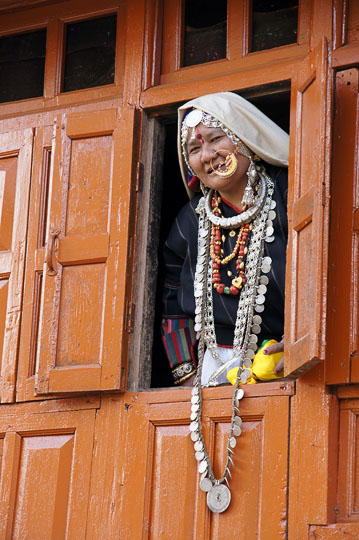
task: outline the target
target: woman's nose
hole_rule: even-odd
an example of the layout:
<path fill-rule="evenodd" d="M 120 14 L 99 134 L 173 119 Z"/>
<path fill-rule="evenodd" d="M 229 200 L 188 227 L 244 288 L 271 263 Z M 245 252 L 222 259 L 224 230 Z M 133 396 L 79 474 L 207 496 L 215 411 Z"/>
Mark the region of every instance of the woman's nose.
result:
<path fill-rule="evenodd" d="M 212 145 L 209 144 L 205 142 L 203 142 L 201 150 L 201 161 L 204 163 L 208 162 L 216 156 L 216 153 Z"/>

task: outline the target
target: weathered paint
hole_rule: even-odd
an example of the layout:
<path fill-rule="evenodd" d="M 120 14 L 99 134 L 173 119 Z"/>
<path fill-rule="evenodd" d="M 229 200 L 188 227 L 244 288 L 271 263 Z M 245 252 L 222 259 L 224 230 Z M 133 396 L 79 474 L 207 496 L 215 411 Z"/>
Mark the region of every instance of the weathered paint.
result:
<path fill-rule="evenodd" d="M 181 1 L 167 2 L 163 13 L 160 1 L 76 0 L 62 2 L 23 0 L 16 2 L 1 2 L 0 35 L 47 26 L 47 51 L 43 97 L 0 105 L 0 325 L 2 344 L 0 427 L 0 538 L 15 540 L 27 538 L 46 539 L 220 539 L 224 537 L 311 540 L 358 537 L 358 423 L 359 397 L 358 378 L 358 291 L 356 211 L 359 206 L 357 172 L 357 74 L 359 9 L 356 0 L 300 1 L 298 44 L 248 54 L 250 19 L 248 2 L 229 0 L 228 53 L 226 60 L 180 69 Z M 147 184 L 153 180 L 149 172 L 141 189 L 136 174 L 139 153 L 163 150 L 161 137 L 141 143 L 142 111 L 159 117 L 178 103 L 204 93 L 244 89 L 291 80 L 291 158 L 289 194 L 291 237 L 287 283 L 286 340 L 288 374 L 308 369 L 295 383 L 284 381 L 248 386 L 242 408 L 244 434 L 239 438 L 232 484 L 233 504 L 223 516 L 210 515 L 197 482 L 196 464 L 188 435 L 189 390 L 184 388 L 120 393 L 112 390 L 125 389 L 129 356 L 142 349 L 137 344 L 128 352 L 128 315 L 132 288 L 146 292 L 146 284 L 131 276 L 145 248 L 138 243 L 147 236 L 136 229 L 137 217 L 154 198 Z M 60 92 L 64 20 L 78 20 L 118 11 L 115 84 L 65 94 Z M 230 413 L 231 387 L 209 389 L 204 392 L 204 429 L 217 471 L 221 470 Z M 57 274 L 47 273 L 46 249 Z M 151 311 L 143 300 L 143 313 L 136 311 L 136 321 Z M 48 235 L 58 230 L 51 251 Z M 146 166 L 150 167 L 156 160 L 147 156 Z M 136 378 L 131 378 L 131 388 L 136 388 Z M 142 358 L 136 358 L 137 374 Z M 341 222 L 342 208 L 348 212 Z"/>

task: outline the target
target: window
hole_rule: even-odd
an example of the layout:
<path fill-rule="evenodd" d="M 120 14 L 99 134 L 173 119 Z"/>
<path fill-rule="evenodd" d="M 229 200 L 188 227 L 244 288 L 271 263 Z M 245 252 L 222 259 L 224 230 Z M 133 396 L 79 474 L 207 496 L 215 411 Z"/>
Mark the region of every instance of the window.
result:
<path fill-rule="evenodd" d="M 213 4 L 209 3 L 205 0 L 201 0 L 194 2 L 187 0 L 185 4 L 184 54 L 183 63 L 184 67 L 222 59 L 226 57 L 227 11 L 227 2 L 226 0 Z"/>
<path fill-rule="evenodd" d="M 66 39 L 64 65 L 63 92 L 66 92 L 110 84 L 114 83 L 115 61 L 116 27 L 116 15 L 113 15 L 105 17 L 67 24 L 66 27 Z"/>
<path fill-rule="evenodd" d="M 25 33 L 8 36 L 0 38 L 0 103 L 38 97 L 43 96 L 46 43 L 46 30 L 42 29 L 34 32 Z"/>
<path fill-rule="evenodd" d="M 177 125 L 176 108 L 172 108 L 172 114 L 161 119 L 161 125 L 157 120 L 153 120 L 163 132 L 163 141 L 160 146 L 152 136 L 152 143 L 155 150 L 153 158 L 159 168 L 156 173 L 145 163 L 145 169 L 151 177 L 157 179 L 157 186 L 152 186 L 153 194 L 149 195 L 151 203 L 148 227 L 151 231 L 147 238 L 148 262 L 140 264 L 147 266 L 146 280 L 150 280 L 146 285 L 147 296 L 153 296 L 147 299 L 149 310 L 143 310 L 142 331 L 134 330 L 133 339 L 141 335 L 146 337 L 143 344 L 143 350 L 147 351 L 140 355 L 143 366 L 143 370 L 147 370 L 152 360 L 152 368 L 151 387 L 167 387 L 173 384 L 172 377 L 162 342 L 160 332 L 162 304 L 163 270 L 161 259 L 162 248 L 176 215 L 188 200 L 183 184 L 178 164 L 177 149 Z M 239 93 L 254 104 L 285 130 L 289 132 L 290 82 L 282 82 L 276 84 L 253 88 Z M 153 252 L 158 253 L 157 282 L 153 281 Z M 140 381 L 140 386 L 146 384 L 146 377 L 141 378 L 141 373 L 137 377 Z M 163 162 L 158 156 L 160 147 L 162 148 Z M 129 380 L 130 386 L 135 377 L 130 373 Z M 145 215 L 146 211 L 141 203 L 141 214 Z M 148 345 L 153 335 L 153 342 L 152 348 Z M 140 274 L 136 272 L 136 279 L 141 280 Z M 139 300 L 135 298 L 136 312 Z M 146 132 L 143 139 L 151 138 Z M 154 310 L 149 318 L 150 309 Z M 141 307 L 138 314 L 141 319 Z"/>
<path fill-rule="evenodd" d="M 288 1 L 282 0 L 253 0 L 252 7 L 252 43 L 251 52 L 259 51 L 293 43 L 296 43 L 297 39 L 298 13 L 298 0 L 292 0 Z"/>

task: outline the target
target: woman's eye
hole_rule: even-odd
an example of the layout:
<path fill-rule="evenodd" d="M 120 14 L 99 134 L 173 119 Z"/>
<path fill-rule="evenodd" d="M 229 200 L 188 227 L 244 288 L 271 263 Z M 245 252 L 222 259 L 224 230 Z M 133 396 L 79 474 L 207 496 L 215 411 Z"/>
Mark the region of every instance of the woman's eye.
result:
<path fill-rule="evenodd" d="M 189 151 L 189 155 L 193 154 L 197 152 L 199 147 L 192 147 Z"/>
<path fill-rule="evenodd" d="M 220 135 L 218 136 L 216 136 L 211 139 L 211 142 L 216 142 L 216 141 L 221 139 L 223 137 Z"/>

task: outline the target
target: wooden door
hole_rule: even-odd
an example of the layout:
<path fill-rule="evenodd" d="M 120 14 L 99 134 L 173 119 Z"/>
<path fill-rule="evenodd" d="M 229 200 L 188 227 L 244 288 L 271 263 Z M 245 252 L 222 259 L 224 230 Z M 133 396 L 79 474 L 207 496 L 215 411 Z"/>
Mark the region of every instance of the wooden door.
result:
<path fill-rule="evenodd" d="M 324 40 L 305 58 L 292 83 L 292 101 L 291 132 L 289 166 L 288 214 L 289 222 L 289 235 L 287 257 L 285 326 L 286 355 L 285 374 L 295 376 L 299 375 L 320 361 L 324 359 L 326 310 L 326 277 L 327 279 L 329 192 L 328 167 L 329 129 L 327 59 L 327 42 Z"/>
<path fill-rule="evenodd" d="M 127 273 L 131 263 L 131 232 L 134 221 L 131 205 L 132 183 L 132 159 L 134 143 L 134 108 L 123 108 L 65 115 L 57 119 L 52 149 L 52 168 L 49 191 L 47 239 L 44 258 L 43 283 L 37 356 L 36 394 L 100 390 L 123 389 L 126 382 L 126 330 L 124 326 L 126 295 L 129 284 Z"/>
<path fill-rule="evenodd" d="M 243 431 L 237 442 L 230 484 L 232 496 L 232 501 L 228 510 L 221 515 L 210 513 L 206 505 L 206 495 L 199 488 L 199 476 L 189 429 L 190 403 L 190 391 L 183 389 L 151 393 L 133 394 L 127 409 L 127 419 L 125 473 L 121 519 L 121 540 L 131 540 L 139 538 L 157 540 L 161 538 L 174 540 L 240 538 L 284 539 L 286 534 L 287 474 L 289 412 L 289 397 L 293 392 L 293 385 L 289 383 L 269 383 L 265 385 L 253 385 L 245 389 L 246 397 L 240 404 L 243 423 Z M 203 420 L 204 434 L 216 475 L 220 477 L 224 465 L 227 440 L 231 414 L 231 402 L 232 388 L 204 389 Z"/>
<path fill-rule="evenodd" d="M 1 368 L 1 401 L 12 401 L 14 397 L 22 302 L 23 278 L 25 259 L 28 206 L 32 159 L 33 129 L 0 134 L 0 340 Z"/>
<path fill-rule="evenodd" d="M 96 409 L 99 405 L 98 399 L 86 398 L 86 400 L 61 404 L 56 400 L 43 403 L 3 405 L 0 412 L 0 446 L 2 450 L 0 486 L 0 540 L 6 540 L 71 540 L 86 540 L 86 522 L 89 499 L 90 474 Z"/>

